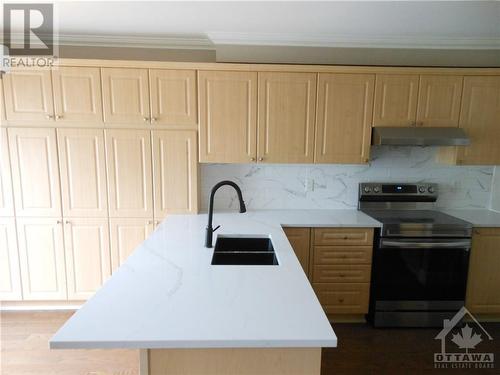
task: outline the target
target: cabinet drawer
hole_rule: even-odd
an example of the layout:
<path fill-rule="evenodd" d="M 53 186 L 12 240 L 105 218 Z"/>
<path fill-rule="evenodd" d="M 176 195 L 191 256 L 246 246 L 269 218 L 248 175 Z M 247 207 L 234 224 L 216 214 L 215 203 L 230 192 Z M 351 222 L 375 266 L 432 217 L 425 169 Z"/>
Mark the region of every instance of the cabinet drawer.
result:
<path fill-rule="evenodd" d="M 346 313 L 355 314 L 362 314 L 368 312 L 369 298 L 369 283 L 337 284 L 322 283 L 318 284 L 314 283 L 313 288 L 318 298 L 323 307 L 325 313 L 330 314 Z"/>
<path fill-rule="evenodd" d="M 370 281 L 371 265 L 315 265 L 313 269 L 313 282 L 342 282 L 340 283 L 346 282 L 355 283 L 368 282 Z"/>
<path fill-rule="evenodd" d="M 314 249 L 314 264 L 320 265 L 337 264 L 370 264 L 372 257 L 372 246 L 365 246 L 361 247 L 351 246 L 316 246 Z"/>
<path fill-rule="evenodd" d="M 369 228 L 319 228 L 314 230 L 314 245 L 326 245 L 324 246 L 341 245 L 345 246 L 354 245 L 363 245 L 372 246 L 373 242 L 373 229 Z"/>

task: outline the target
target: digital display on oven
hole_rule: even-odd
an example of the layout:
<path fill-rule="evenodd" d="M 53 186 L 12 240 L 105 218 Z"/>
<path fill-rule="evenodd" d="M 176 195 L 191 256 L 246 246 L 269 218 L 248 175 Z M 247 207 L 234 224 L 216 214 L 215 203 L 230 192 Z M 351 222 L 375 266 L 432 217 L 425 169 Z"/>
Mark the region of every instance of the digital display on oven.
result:
<path fill-rule="evenodd" d="M 399 185 L 392 184 L 388 185 L 382 185 L 382 193 L 387 194 L 395 194 L 402 193 L 400 194 L 411 193 L 417 193 L 417 186 L 415 185 Z"/>

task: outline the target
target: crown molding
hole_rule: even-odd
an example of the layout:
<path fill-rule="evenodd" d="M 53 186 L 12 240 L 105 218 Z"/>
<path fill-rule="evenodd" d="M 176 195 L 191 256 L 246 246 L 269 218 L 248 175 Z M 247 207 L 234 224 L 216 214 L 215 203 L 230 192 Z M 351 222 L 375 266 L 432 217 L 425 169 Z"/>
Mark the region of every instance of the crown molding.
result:
<path fill-rule="evenodd" d="M 364 37 L 349 35 L 311 34 L 307 35 L 302 34 L 282 33 L 244 33 L 208 32 L 207 35 L 214 45 L 249 45 L 272 46 L 330 47 L 343 48 L 381 48 L 444 49 L 500 49 L 500 38 L 433 37 L 431 36 L 405 36 L 401 35 L 389 36 L 383 36 L 371 35 Z"/>

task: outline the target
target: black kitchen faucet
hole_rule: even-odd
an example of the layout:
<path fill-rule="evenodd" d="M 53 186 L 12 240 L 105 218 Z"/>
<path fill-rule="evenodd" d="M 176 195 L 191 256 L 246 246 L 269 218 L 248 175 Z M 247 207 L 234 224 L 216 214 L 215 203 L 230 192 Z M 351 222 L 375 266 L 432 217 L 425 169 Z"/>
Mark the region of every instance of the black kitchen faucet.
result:
<path fill-rule="evenodd" d="M 208 212 L 208 224 L 206 228 L 205 247 L 210 248 L 212 247 L 213 232 L 214 232 L 221 226 L 219 225 L 214 230 L 212 226 L 213 216 L 213 207 L 214 197 L 217 190 L 221 187 L 225 185 L 232 186 L 236 191 L 238 196 L 240 208 L 240 213 L 246 212 L 246 208 L 242 196 L 241 190 L 237 184 L 229 180 L 225 180 L 218 183 L 212 188 L 210 196 Z"/>

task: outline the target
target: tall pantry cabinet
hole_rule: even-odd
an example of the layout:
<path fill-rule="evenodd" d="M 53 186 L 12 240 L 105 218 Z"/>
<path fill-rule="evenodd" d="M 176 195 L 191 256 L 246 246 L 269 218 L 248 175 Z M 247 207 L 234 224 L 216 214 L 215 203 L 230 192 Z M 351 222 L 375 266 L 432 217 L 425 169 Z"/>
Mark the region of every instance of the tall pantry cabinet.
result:
<path fill-rule="evenodd" d="M 56 70 L 30 71 L 14 71 L 2 77 L 2 107 L 0 197 L 0 300 L 60 301 L 65 300 L 79 301 L 91 297 L 111 274 L 154 229 L 166 215 L 174 213 L 195 213 L 198 209 L 198 199 L 196 75 L 193 70 L 124 69 L 61 67 Z M 122 87 L 129 87 L 134 103 L 127 104 Z M 133 111 L 138 102 L 141 116 L 131 117 L 127 111 Z"/>

